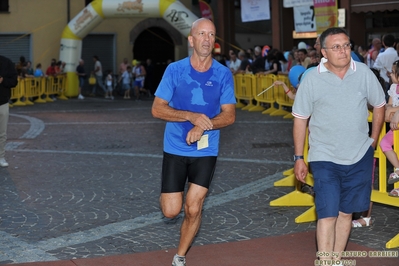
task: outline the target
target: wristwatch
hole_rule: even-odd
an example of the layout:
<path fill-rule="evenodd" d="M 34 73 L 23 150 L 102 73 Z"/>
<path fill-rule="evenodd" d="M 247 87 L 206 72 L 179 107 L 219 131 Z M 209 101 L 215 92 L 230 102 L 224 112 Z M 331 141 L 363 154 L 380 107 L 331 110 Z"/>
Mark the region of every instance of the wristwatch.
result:
<path fill-rule="evenodd" d="M 303 161 L 304 157 L 303 155 L 293 155 L 293 159 L 295 163 L 296 161 L 302 159 Z"/>

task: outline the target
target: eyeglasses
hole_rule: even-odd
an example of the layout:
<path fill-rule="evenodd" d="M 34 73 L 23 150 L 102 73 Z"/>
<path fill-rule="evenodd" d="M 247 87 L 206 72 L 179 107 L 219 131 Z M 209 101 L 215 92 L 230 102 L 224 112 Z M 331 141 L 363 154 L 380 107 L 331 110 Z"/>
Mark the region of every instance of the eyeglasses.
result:
<path fill-rule="evenodd" d="M 325 47 L 322 48 L 324 49 L 330 49 L 335 52 L 341 51 L 341 49 L 348 50 L 350 50 L 352 45 L 350 44 L 352 43 L 347 43 L 341 46 L 342 45 L 333 45 L 333 46 L 329 48 Z"/>

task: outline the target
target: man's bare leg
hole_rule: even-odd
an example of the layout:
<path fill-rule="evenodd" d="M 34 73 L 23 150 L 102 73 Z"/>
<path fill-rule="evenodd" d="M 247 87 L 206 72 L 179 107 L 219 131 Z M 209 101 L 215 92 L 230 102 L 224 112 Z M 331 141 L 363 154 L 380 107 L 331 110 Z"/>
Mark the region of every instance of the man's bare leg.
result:
<path fill-rule="evenodd" d="M 184 192 L 177 192 L 173 193 L 161 193 L 160 200 L 160 205 L 163 215 L 168 218 L 173 218 L 177 216 L 181 211 L 183 202 L 183 198 Z"/>
<path fill-rule="evenodd" d="M 204 201 L 208 191 L 208 189 L 204 187 L 194 184 L 189 184 L 189 188 L 187 192 L 186 199 L 184 206 L 185 212 L 184 219 L 181 227 L 180 234 L 180 242 L 178 248 L 177 254 L 180 256 L 185 256 L 200 226 L 201 222 L 202 209 Z"/>
<path fill-rule="evenodd" d="M 328 217 L 326 218 L 318 219 L 316 232 L 317 238 L 318 253 L 320 254 L 319 259 L 322 260 L 331 260 L 332 258 L 332 253 L 335 243 L 335 235 L 336 235 L 335 231 L 337 218 L 335 217 Z"/>
<path fill-rule="evenodd" d="M 336 221 L 335 232 L 335 242 L 333 251 L 337 254 L 339 254 L 339 257 L 333 259 L 340 259 L 341 257 L 342 251 L 344 251 L 346 247 L 349 237 L 352 226 L 352 214 L 342 213 L 344 212 L 339 212 L 339 215 Z"/>

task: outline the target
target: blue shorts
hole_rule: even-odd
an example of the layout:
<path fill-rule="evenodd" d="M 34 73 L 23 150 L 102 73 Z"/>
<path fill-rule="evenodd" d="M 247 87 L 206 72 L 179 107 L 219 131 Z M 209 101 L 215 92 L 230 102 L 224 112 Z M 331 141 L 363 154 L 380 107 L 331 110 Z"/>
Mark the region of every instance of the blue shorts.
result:
<path fill-rule="evenodd" d="M 79 85 L 81 89 L 84 85 L 85 83 L 85 77 L 79 76 Z"/>
<path fill-rule="evenodd" d="M 342 165 L 324 161 L 317 161 L 309 163 L 314 180 L 315 203 L 318 219 L 330 217 L 337 217 L 339 212 L 350 214 L 356 212 L 362 212 L 369 209 L 372 183 L 373 160 L 374 156 L 374 150 L 371 146 L 361 160 L 354 164 L 350 165 Z"/>
<path fill-rule="evenodd" d="M 143 88 L 144 84 L 144 80 L 135 80 L 134 83 L 134 87 L 136 87 L 136 85 L 139 89 L 142 88 Z"/>
<path fill-rule="evenodd" d="M 161 193 L 167 193 L 180 192 L 184 191 L 186 180 L 190 183 L 196 184 L 205 188 L 209 188 L 215 169 L 217 158 L 216 156 L 198 157 L 188 157 L 175 155 L 164 152 L 162 170 L 162 186 Z"/>
<path fill-rule="evenodd" d="M 131 89 L 130 84 L 124 83 L 123 82 L 122 89 L 126 91 L 126 90 L 130 90 Z"/>

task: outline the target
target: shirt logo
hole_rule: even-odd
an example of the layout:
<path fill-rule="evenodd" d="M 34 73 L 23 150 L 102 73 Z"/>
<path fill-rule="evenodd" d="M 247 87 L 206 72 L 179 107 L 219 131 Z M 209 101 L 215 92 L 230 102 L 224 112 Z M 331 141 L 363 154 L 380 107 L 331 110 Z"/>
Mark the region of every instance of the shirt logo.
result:
<path fill-rule="evenodd" d="M 205 83 L 205 87 L 206 86 L 212 87 L 213 85 L 214 84 L 210 81 L 208 81 Z"/>

